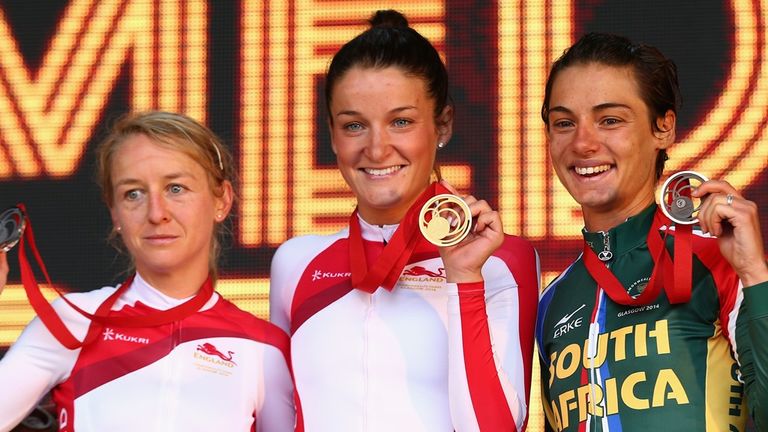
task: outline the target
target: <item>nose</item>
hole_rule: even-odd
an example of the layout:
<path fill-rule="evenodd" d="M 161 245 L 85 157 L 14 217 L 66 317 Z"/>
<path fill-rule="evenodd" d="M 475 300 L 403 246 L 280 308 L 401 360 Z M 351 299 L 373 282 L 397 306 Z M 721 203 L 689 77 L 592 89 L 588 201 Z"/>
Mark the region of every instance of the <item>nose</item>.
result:
<path fill-rule="evenodd" d="M 150 193 L 148 201 L 147 216 L 150 223 L 159 224 L 170 220 L 170 215 L 165 197 L 160 193 Z"/>
<path fill-rule="evenodd" d="M 594 125 L 587 122 L 580 122 L 577 128 L 574 136 L 573 147 L 577 153 L 587 155 L 595 153 L 598 149 L 600 145 L 599 136 Z"/>
<path fill-rule="evenodd" d="M 371 160 L 376 161 L 383 160 L 389 152 L 391 148 L 391 143 L 389 134 L 386 128 L 373 128 L 372 132 L 364 150 L 365 155 Z"/>

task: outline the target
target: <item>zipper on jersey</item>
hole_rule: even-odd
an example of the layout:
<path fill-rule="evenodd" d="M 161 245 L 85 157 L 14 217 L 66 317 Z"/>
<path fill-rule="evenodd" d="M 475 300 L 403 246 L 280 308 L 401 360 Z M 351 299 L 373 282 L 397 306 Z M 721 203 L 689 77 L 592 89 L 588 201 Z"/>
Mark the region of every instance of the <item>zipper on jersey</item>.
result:
<path fill-rule="evenodd" d="M 362 430 L 364 431 L 368 430 L 369 410 L 371 406 L 370 385 L 370 361 L 369 357 L 370 353 L 369 349 L 370 335 L 370 323 L 374 307 L 373 306 L 375 293 L 368 296 L 368 307 L 365 315 L 363 329 L 363 407 Z"/>
<path fill-rule="evenodd" d="M 598 258 L 603 262 L 609 261 L 613 258 L 613 254 L 611 250 L 610 241 L 610 236 L 608 232 L 601 231 L 603 239 L 603 250 L 598 253 Z"/>
<path fill-rule="evenodd" d="M 595 360 L 598 356 L 600 325 L 598 321 L 602 302 L 605 301 L 603 288 L 598 284 L 596 284 L 596 295 L 594 308 L 591 317 L 588 332 L 588 337 L 586 347 L 588 363 L 587 380 L 589 387 L 589 405 L 597 405 L 594 386 L 599 385 L 604 386 L 599 371 L 599 367 L 594 364 Z M 611 261 L 613 257 L 610 242 L 610 236 L 608 232 L 601 232 L 603 241 L 603 250 L 598 254 L 598 258 L 605 264 L 606 268 L 610 268 Z M 598 430 L 602 425 L 606 418 L 595 417 L 587 411 L 587 416 L 586 425 L 591 430 Z"/>
<path fill-rule="evenodd" d="M 180 387 L 180 379 L 178 375 L 182 369 L 177 363 L 173 351 L 180 345 L 181 337 L 180 333 L 181 325 L 181 321 L 173 321 L 171 327 L 171 331 L 169 339 L 169 354 L 166 359 L 163 375 L 162 387 L 157 390 L 161 392 L 160 399 L 162 403 L 164 415 L 158 419 L 158 430 L 174 431 L 178 426 L 178 406 Z"/>

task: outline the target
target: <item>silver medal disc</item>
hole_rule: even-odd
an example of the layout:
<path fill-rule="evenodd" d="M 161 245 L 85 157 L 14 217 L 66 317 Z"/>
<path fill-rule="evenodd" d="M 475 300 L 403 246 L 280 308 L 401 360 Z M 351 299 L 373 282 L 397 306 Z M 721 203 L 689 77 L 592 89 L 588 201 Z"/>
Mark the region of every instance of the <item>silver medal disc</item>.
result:
<path fill-rule="evenodd" d="M 701 200 L 691 197 L 690 192 L 708 180 L 708 178 L 694 171 L 682 171 L 674 174 L 667 179 L 662 186 L 660 196 L 660 205 L 663 213 L 671 220 L 676 223 L 688 225 L 698 223 L 698 211 L 701 204 Z"/>
<path fill-rule="evenodd" d="M 12 207 L 0 213 L 0 251 L 7 252 L 13 248 L 17 244 L 23 233 L 25 226 L 25 220 L 23 212 L 17 207 Z"/>

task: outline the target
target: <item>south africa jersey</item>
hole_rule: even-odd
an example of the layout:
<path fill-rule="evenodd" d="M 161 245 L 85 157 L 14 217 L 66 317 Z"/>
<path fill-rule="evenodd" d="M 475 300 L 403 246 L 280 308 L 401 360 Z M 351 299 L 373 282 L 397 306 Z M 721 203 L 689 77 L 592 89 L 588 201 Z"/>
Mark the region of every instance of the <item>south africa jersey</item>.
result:
<path fill-rule="evenodd" d="M 692 294 L 690 302 L 671 305 L 665 294 L 643 306 L 623 306 L 611 300 L 589 274 L 581 257 L 546 288 L 541 297 L 536 333 L 542 366 L 542 387 L 549 430 L 582 431 L 631 431 L 664 430 L 695 431 L 743 431 L 750 411 L 758 424 L 765 419 L 765 382 L 755 382 L 755 365 L 766 365 L 765 341 L 768 334 L 768 283 L 744 289 L 726 260 L 720 255 L 716 239 L 694 232 Z M 655 205 L 606 233 L 584 233 L 585 240 L 595 252 L 612 255 L 605 263 L 633 297 L 648 285 L 654 265 L 646 240 L 656 209 Z M 667 246 L 672 251 L 674 230 L 664 226 L 661 231 L 669 231 Z"/>

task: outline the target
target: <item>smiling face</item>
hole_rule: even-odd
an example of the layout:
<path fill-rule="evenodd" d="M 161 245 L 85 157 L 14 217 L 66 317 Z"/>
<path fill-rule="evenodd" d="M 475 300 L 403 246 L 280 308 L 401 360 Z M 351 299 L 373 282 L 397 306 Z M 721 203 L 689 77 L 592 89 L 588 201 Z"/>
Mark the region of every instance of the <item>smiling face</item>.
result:
<path fill-rule="evenodd" d="M 656 156 L 659 150 L 669 147 L 674 141 L 675 114 L 671 111 L 656 122 L 662 132 L 654 131 L 647 106 L 641 98 L 632 71 L 629 67 L 617 67 L 594 63 L 573 65 L 560 71 L 553 84 L 549 107 L 548 134 L 550 154 L 554 168 L 561 182 L 582 208 L 587 229 L 593 231 L 610 229 L 654 202 Z"/>
<path fill-rule="evenodd" d="M 204 169 L 187 154 L 159 144 L 143 134 L 135 134 L 126 138 L 115 151 L 111 165 L 111 178 L 113 198 L 110 210 L 112 219 L 135 263 L 137 271 L 149 282 L 154 285 L 161 279 L 183 277 L 188 273 L 208 273 L 215 223 L 221 221 L 226 215 L 231 205 L 232 192 L 230 183 L 225 182 L 223 193 L 220 197 L 215 196 Z"/>
<path fill-rule="evenodd" d="M 330 127 L 332 144 L 340 172 L 356 196 L 360 215 L 368 222 L 374 224 L 397 224 L 411 205 L 428 185 L 433 168 L 438 142 L 447 142 L 450 137 L 452 115 L 451 106 L 445 109 L 439 119 L 434 119 L 435 102 L 431 99 L 421 78 L 406 75 L 398 67 L 374 68 L 353 67 L 333 86 L 330 107 Z"/>

